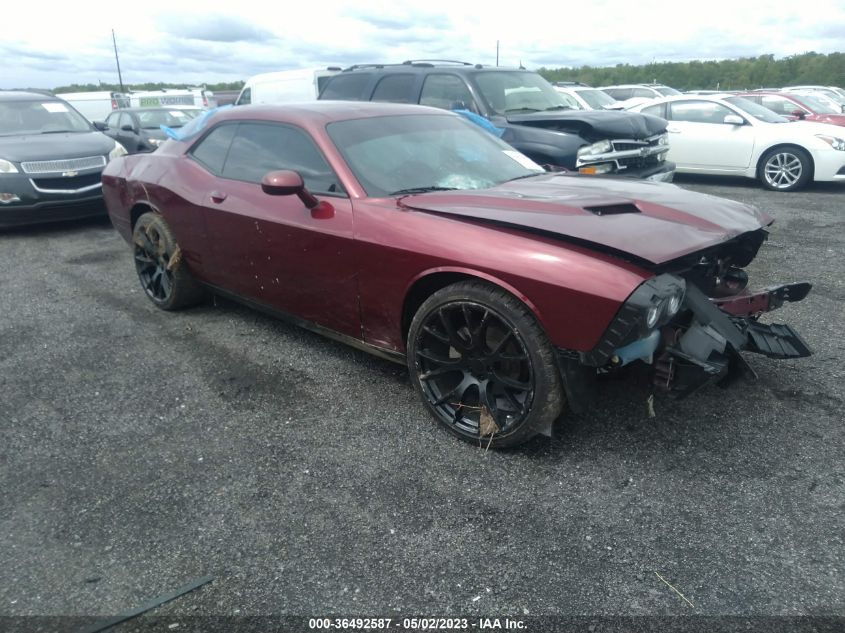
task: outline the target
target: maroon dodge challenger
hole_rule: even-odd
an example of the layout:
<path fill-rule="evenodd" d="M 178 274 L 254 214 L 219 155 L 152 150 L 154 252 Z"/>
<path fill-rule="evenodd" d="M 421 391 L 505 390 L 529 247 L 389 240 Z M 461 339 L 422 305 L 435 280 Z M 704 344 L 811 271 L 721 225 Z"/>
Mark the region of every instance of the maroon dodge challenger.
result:
<path fill-rule="evenodd" d="M 547 172 L 502 141 L 455 114 L 441 110 L 401 104 L 318 102 L 300 105 L 240 107 L 216 111 L 196 120 L 152 153 L 111 160 L 103 174 L 103 192 L 113 224 L 131 246 L 141 285 L 152 303 L 167 311 L 197 304 L 210 290 L 390 359 L 407 363 L 413 384 L 437 422 L 460 438 L 493 447 L 513 446 L 546 431 L 566 405 L 577 412 L 587 407 L 595 377 L 637 361 L 651 364 L 656 385 L 683 396 L 711 381 L 724 383 L 751 370 L 740 351 L 757 352 L 776 359 L 808 356 L 810 347 L 789 326 L 759 322 L 759 315 L 806 296 L 811 284 L 799 282 L 751 292 L 744 268 L 754 259 L 773 220 L 752 207 L 665 184 Z"/>

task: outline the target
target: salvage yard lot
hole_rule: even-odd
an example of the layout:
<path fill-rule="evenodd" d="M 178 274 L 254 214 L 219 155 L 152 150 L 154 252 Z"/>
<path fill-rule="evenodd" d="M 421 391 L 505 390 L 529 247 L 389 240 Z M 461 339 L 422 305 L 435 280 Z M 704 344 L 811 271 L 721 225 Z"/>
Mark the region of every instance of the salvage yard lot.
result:
<path fill-rule="evenodd" d="M 405 369 L 221 299 L 182 313 L 163 313 L 141 292 L 128 248 L 106 221 L 9 232 L 0 236 L 0 556 L 0 615 L 112 615 L 208 574 L 216 581 L 160 609 L 159 614 L 434 615 L 477 614 L 487 616 L 629 614 L 845 615 L 845 482 L 843 418 L 845 337 L 845 186 L 819 184 L 797 194 L 768 193 L 749 181 L 677 177 L 688 188 L 753 204 L 777 218 L 770 238 L 749 270 L 755 286 L 805 279 L 816 284 L 808 299 L 771 315 L 802 333 L 816 353 L 808 359 L 786 361 L 749 357 L 760 379 L 722 390 L 713 386 L 681 402 L 658 397 L 652 419 L 645 403 L 651 391 L 638 372 L 602 384 L 594 412 L 560 419 L 554 440 L 538 438 L 519 450 L 499 452 L 474 449 L 437 428 L 410 386 Z M 655 571 L 683 593 L 692 607 L 656 577 Z"/>

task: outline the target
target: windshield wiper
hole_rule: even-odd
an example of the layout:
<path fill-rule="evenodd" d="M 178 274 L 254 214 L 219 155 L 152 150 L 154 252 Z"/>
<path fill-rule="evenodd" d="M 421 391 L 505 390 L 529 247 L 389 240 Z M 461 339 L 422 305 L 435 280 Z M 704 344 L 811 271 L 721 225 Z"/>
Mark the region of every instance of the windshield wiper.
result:
<path fill-rule="evenodd" d="M 49 134 L 68 133 L 74 133 L 81 132 L 78 130 L 50 130 L 48 131 L 43 131 L 39 133 L 42 134 Z"/>
<path fill-rule="evenodd" d="M 522 108 L 506 109 L 505 114 L 509 113 L 518 112 L 539 112 L 540 110 L 536 108 L 524 107 Z"/>
<path fill-rule="evenodd" d="M 453 187 L 449 187 L 429 186 L 427 187 L 419 187 L 403 189 L 392 192 L 389 195 L 391 196 L 422 193 L 440 191 L 447 191 L 456 190 L 459 188 Z"/>
<path fill-rule="evenodd" d="M 542 111 L 564 110 L 569 110 L 574 109 L 570 106 L 564 105 L 560 104 L 562 105 L 554 105 L 546 108 Z"/>

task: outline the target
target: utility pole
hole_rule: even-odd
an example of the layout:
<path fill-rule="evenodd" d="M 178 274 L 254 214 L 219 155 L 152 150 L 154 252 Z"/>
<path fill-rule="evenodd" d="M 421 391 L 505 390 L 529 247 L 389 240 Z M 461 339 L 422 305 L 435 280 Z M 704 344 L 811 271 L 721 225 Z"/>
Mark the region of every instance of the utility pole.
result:
<path fill-rule="evenodd" d="M 122 93 L 125 92 L 124 86 L 122 80 L 122 76 L 119 63 L 119 60 L 114 31 L 112 28 L 112 33 L 115 56 L 118 74 L 119 78 L 120 90 Z"/>
<path fill-rule="evenodd" d="M 499 40 L 497 40 L 496 45 L 496 65 L 498 68 L 499 64 Z"/>

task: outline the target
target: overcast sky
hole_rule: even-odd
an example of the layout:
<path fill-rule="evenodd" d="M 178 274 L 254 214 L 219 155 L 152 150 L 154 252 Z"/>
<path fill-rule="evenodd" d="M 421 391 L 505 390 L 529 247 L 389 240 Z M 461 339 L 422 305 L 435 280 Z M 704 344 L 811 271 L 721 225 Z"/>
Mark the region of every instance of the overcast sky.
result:
<path fill-rule="evenodd" d="M 667 2 L 663 0 L 563 0 L 545 3 L 436 0 L 419 1 L 327 0 L 181 0 L 95 1 L 77 0 L 60 4 L 16 0 L 3 3 L 2 16 L 4 31 L 0 46 L 0 88 L 26 87 L 47 88 L 74 83 L 118 82 L 110 30 L 115 29 L 124 83 L 155 81 L 197 83 L 239 80 L 265 71 L 371 62 L 398 62 L 408 59 L 443 58 L 495 64 L 496 40 L 500 41 L 500 65 L 523 65 L 530 68 L 735 58 L 771 53 L 778 57 L 812 51 L 827 53 L 845 50 L 845 0 L 716 0 Z"/>

